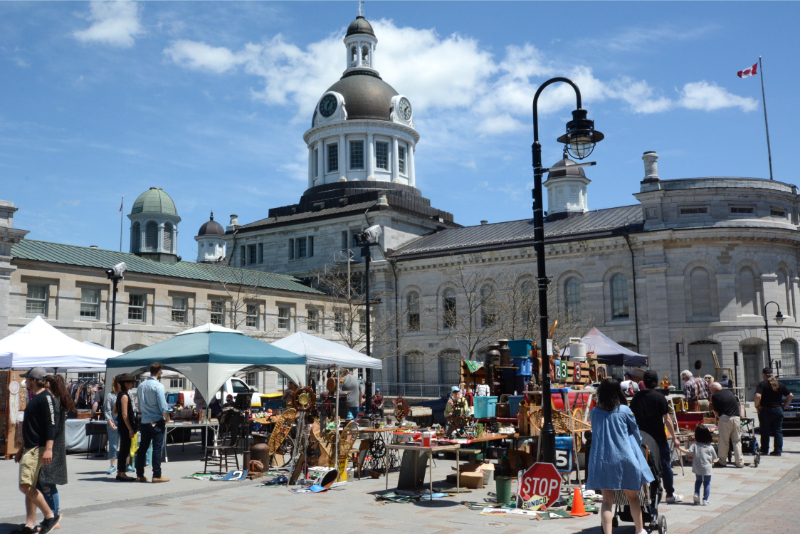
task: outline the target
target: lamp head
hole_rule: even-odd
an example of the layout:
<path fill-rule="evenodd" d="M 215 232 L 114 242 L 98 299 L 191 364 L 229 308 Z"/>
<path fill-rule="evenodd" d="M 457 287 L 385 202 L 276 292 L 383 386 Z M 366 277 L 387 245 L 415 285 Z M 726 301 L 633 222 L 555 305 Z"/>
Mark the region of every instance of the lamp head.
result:
<path fill-rule="evenodd" d="M 567 133 L 557 138 L 558 142 L 564 143 L 571 156 L 577 159 L 583 159 L 589 156 L 592 152 L 596 143 L 604 139 L 604 134 L 594 129 L 594 121 L 587 119 L 587 111 L 582 109 L 577 109 L 572 112 L 573 116 L 573 120 L 569 121 L 566 127 Z"/>
<path fill-rule="evenodd" d="M 775 317 L 775 320 L 778 325 L 780 325 L 782 324 L 784 320 L 784 316 L 782 314 L 780 310 L 779 309 Z"/>

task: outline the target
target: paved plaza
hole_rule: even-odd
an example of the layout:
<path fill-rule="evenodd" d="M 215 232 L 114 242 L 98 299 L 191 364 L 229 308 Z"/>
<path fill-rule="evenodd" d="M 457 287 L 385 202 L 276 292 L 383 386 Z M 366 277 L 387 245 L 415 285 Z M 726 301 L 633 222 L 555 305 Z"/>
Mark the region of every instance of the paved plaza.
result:
<path fill-rule="evenodd" d="M 234 533 L 261 532 L 278 528 L 291 530 L 304 529 L 328 534 L 349 533 L 412 532 L 419 534 L 476 531 L 511 533 L 541 529 L 550 532 L 599 532 L 599 515 L 547 521 L 511 516 L 485 516 L 462 505 L 461 501 L 483 502 L 494 498 L 494 482 L 484 489 L 454 497 L 407 504 L 385 504 L 376 501 L 374 496 L 385 489 L 385 478 L 355 480 L 343 488 L 319 494 L 292 494 L 284 487 L 261 487 L 261 481 L 236 482 L 214 482 L 180 478 L 202 469 L 198 444 L 193 444 L 181 455 L 179 445 L 170 447 L 170 462 L 164 466 L 164 474 L 172 480 L 166 484 L 118 483 L 105 474 L 108 464 L 103 458 L 86 458 L 85 454 L 69 455 L 70 484 L 60 487 L 61 503 L 64 513 L 60 531 L 87 534 L 111 532 L 152 533 L 162 528 L 195 534 L 225 531 Z M 662 504 L 660 510 L 667 518 L 671 533 L 753 532 L 761 529 L 773 534 L 797 532 L 796 523 L 800 515 L 800 437 L 792 436 L 786 438 L 784 455 L 779 458 L 764 456 L 758 469 L 749 464 L 752 457 L 746 456 L 748 466 L 743 469 L 727 468 L 713 470 L 711 505 L 700 508 L 691 504 L 694 478 L 689 467 L 683 476 L 676 467 L 676 487 L 685 497 L 683 504 Z M 23 503 L 16 487 L 17 466 L 12 460 L 0 463 L 4 483 L 0 489 L 0 534 L 7 533 L 23 521 Z M 435 480 L 442 480 L 453 471 L 454 461 L 438 459 L 433 472 Z M 633 526 L 624 522 L 617 532 L 634 532 Z M 397 482 L 398 473 L 390 473 L 390 487 Z"/>

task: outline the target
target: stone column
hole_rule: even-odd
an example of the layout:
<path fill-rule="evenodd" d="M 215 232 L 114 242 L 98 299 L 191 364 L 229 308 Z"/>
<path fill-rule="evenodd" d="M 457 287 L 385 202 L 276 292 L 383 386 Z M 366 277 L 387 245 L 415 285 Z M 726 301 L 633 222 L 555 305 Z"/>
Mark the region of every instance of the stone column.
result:
<path fill-rule="evenodd" d="M 338 154 L 339 170 L 339 181 L 347 181 L 347 174 L 346 170 L 347 160 L 347 155 L 346 138 L 344 134 L 339 134 L 339 150 Z"/>
<path fill-rule="evenodd" d="M 359 41 L 357 44 L 357 66 L 360 67 L 362 66 L 362 43 Z"/>
<path fill-rule="evenodd" d="M 415 161 L 414 159 L 415 145 L 409 143 L 407 151 L 407 161 L 406 163 L 408 167 L 407 173 L 408 175 L 409 185 L 416 188 L 415 179 Z"/>
<path fill-rule="evenodd" d="M 313 147 L 309 146 L 308 151 L 308 188 L 313 187 L 313 169 L 314 165 L 313 158 L 314 158 Z"/>
<path fill-rule="evenodd" d="M 315 177 L 315 181 L 318 177 L 321 185 L 325 183 L 324 176 L 325 172 L 324 163 L 324 144 L 322 140 L 320 140 L 316 143 L 317 157 L 317 173 Z"/>
<path fill-rule="evenodd" d="M 369 130 L 367 133 L 366 159 L 366 165 L 367 181 L 375 181 L 374 170 L 374 138 L 372 133 Z"/>
<path fill-rule="evenodd" d="M 163 222 L 158 224 L 158 241 L 156 249 L 157 252 L 170 252 L 165 250 L 164 249 L 163 245 L 164 243 L 164 234 L 165 226 Z"/>
<path fill-rule="evenodd" d="M 650 266 L 645 266 L 642 270 L 646 277 L 647 297 L 647 314 L 649 322 L 648 327 L 650 338 L 650 368 L 656 370 L 661 377 L 664 373 L 670 375 L 670 381 L 677 384 L 680 371 L 670 349 L 673 345 L 670 340 L 669 327 L 668 293 L 667 288 L 666 272 L 668 268 L 668 264 L 658 264 Z"/>
<path fill-rule="evenodd" d="M 399 168 L 398 145 L 398 141 L 396 137 L 393 137 L 392 142 L 391 167 L 392 178 L 392 182 L 399 182 Z"/>

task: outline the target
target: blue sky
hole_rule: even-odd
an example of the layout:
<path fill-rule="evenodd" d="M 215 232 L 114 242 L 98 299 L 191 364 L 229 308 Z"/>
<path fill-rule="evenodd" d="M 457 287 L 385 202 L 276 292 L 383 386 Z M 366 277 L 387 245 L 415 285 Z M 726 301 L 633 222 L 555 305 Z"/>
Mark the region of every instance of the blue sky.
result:
<path fill-rule="evenodd" d="M 295 203 L 306 188 L 306 150 L 301 135 L 309 127 L 315 101 L 344 71 L 343 32 L 358 10 L 356 2 L 0 2 L 0 197 L 20 207 L 14 226 L 30 230 L 29 238 L 113 249 L 119 248 L 119 201 L 124 195 L 126 215 L 134 199 L 150 186 L 160 186 L 172 196 L 181 215 L 179 253 L 186 259 L 196 258 L 194 235 L 212 209 L 223 224 L 236 212 L 243 224 L 266 216 L 268 208 Z M 583 90 L 584 106 L 606 137 L 590 158 L 599 164 L 587 171 L 589 209 L 631 204 L 643 175 L 642 152 L 656 149 L 662 179 L 707 176 L 769 177 L 759 78 L 739 79 L 735 74 L 763 56 L 775 179 L 791 183 L 799 182 L 791 166 L 796 154 L 795 119 L 785 115 L 797 106 L 796 89 L 800 84 L 796 36 L 800 3 L 569 2 L 366 2 L 365 13 L 377 32 L 376 68 L 395 89 L 411 99 L 421 140 L 416 153 L 417 185 L 434 206 L 451 212 L 464 225 L 528 218 L 531 213 L 530 102 L 538 84 L 553 76 L 571 76 Z M 548 88 L 541 100 L 540 128 L 546 165 L 561 158 L 557 141 L 574 106 L 574 97 L 564 88 Z M 125 251 L 129 226 L 125 217 Z"/>

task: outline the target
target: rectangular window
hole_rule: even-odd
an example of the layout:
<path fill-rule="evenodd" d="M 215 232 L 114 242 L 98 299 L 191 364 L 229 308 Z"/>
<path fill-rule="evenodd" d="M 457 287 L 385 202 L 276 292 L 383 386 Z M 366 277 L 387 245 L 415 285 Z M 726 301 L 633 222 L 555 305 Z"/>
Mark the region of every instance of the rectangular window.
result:
<path fill-rule="evenodd" d="M 145 314 L 146 296 L 141 294 L 130 294 L 129 299 L 128 316 L 128 320 L 133 321 L 145 321 Z"/>
<path fill-rule="evenodd" d="M 786 218 L 786 210 L 774 209 L 775 208 L 771 209 L 771 216 L 776 217 L 782 218 Z"/>
<path fill-rule="evenodd" d="M 307 239 L 308 243 L 307 245 L 308 253 L 308 257 L 313 257 L 314 253 L 314 237 L 310 235 Z"/>
<path fill-rule="evenodd" d="M 247 304 L 246 326 L 258 328 L 259 324 L 259 304 Z"/>
<path fill-rule="evenodd" d="M 258 263 L 257 260 L 257 246 L 255 245 L 249 245 L 248 248 L 249 264 L 254 264 Z"/>
<path fill-rule="evenodd" d="M 329 173 L 338 171 L 338 145 L 336 142 L 331 144 L 327 145 L 327 171 Z"/>
<path fill-rule="evenodd" d="M 657 217 L 657 210 L 654 208 L 648 208 L 646 211 L 646 219 L 651 220 L 656 219 Z"/>
<path fill-rule="evenodd" d="M 279 310 L 278 317 L 278 330 L 288 330 L 290 326 L 290 311 L 288 307 L 279 307 L 278 312 Z"/>
<path fill-rule="evenodd" d="M 340 310 L 336 310 L 334 313 L 334 331 L 338 333 L 344 333 L 344 312 Z"/>
<path fill-rule="evenodd" d="M 359 312 L 359 332 L 362 333 L 366 333 L 367 326 L 366 313 L 366 312 L 361 311 L 363 312 Z"/>
<path fill-rule="evenodd" d="M 258 263 L 261 264 L 264 262 L 264 258 L 263 254 L 264 250 L 264 246 L 263 243 L 259 243 L 258 246 Z"/>
<path fill-rule="evenodd" d="M 688 215 L 705 214 L 709 211 L 707 207 L 695 207 L 691 208 L 680 208 L 680 215 Z"/>
<path fill-rule="evenodd" d="M 99 315 L 100 290 L 96 289 L 82 289 L 81 293 L 80 318 L 97 319 Z"/>
<path fill-rule="evenodd" d="M 389 147 L 388 143 L 384 142 L 376 142 L 376 167 L 381 169 L 388 170 L 388 159 Z"/>
<path fill-rule="evenodd" d="M 48 288 L 44 285 L 31 285 L 29 284 L 27 289 L 26 310 L 26 314 L 29 316 L 35 316 L 39 315 L 43 317 L 47 317 L 48 307 Z"/>
<path fill-rule="evenodd" d="M 350 169 L 357 170 L 364 170 L 364 141 L 350 141 Z"/>
<path fill-rule="evenodd" d="M 752 214 L 755 210 L 751 207 L 731 207 L 730 209 L 730 213 L 733 214 Z"/>
<path fill-rule="evenodd" d="M 171 389 L 175 389 L 180 390 L 184 389 L 184 379 L 182 378 L 177 378 L 171 377 L 169 380 L 169 388 Z"/>
<path fill-rule="evenodd" d="M 182 324 L 186 322 L 187 298 L 183 297 L 173 297 L 172 302 L 172 307 L 171 314 L 173 322 L 180 323 Z"/>
<path fill-rule="evenodd" d="M 310 332 L 319 332 L 319 311 L 311 309 L 307 311 L 307 330 Z"/>
<path fill-rule="evenodd" d="M 313 152 L 313 159 L 314 157 L 313 166 L 313 174 L 315 177 L 319 176 L 319 149 L 315 148 Z"/>
<path fill-rule="evenodd" d="M 406 152 L 406 148 L 402 146 L 398 147 L 399 170 L 401 174 L 406 174 L 405 164 Z"/>
<path fill-rule="evenodd" d="M 244 380 L 248 387 L 258 388 L 258 372 L 254 371 L 246 372 Z"/>
<path fill-rule="evenodd" d="M 297 258 L 302 258 L 307 257 L 307 242 L 306 238 L 296 238 L 297 246 Z"/>
<path fill-rule="evenodd" d="M 295 240 L 293 239 L 289 239 L 288 242 L 288 255 L 290 260 L 294 259 L 295 255 L 295 249 L 294 251 L 295 243 L 294 245 Z"/>
<path fill-rule="evenodd" d="M 211 324 L 224 325 L 225 323 L 225 303 L 222 301 L 211 301 L 211 310 L 210 314 Z"/>

